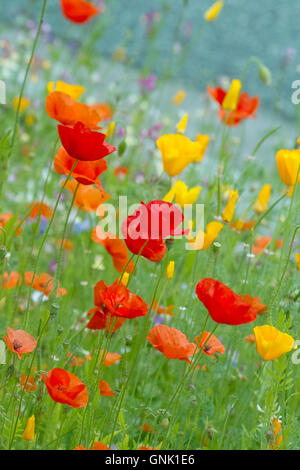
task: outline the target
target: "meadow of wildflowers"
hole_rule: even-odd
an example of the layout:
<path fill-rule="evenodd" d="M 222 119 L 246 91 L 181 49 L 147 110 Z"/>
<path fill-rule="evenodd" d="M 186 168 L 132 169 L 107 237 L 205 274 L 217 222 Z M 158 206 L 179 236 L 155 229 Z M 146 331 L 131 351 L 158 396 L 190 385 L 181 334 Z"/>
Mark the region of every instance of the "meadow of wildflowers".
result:
<path fill-rule="evenodd" d="M 299 311 L 300 307 L 300 139 L 297 130 L 298 81 L 289 84 L 289 106 L 294 105 L 294 118 L 281 117 L 287 93 L 281 93 L 287 68 L 293 61 L 297 51 L 290 46 L 284 53 L 278 78 L 262 57 L 245 57 L 242 69 L 201 84 L 200 91 L 180 80 L 180 72 L 194 48 L 208 48 L 199 34 L 191 44 L 192 29 L 212 28 L 218 35 L 218 24 L 226 14 L 227 1 L 206 2 L 201 18 L 186 20 L 186 10 L 195 0 L 182 0 L 174 21 L 172 48 L 164 58 L 164 67 L 156 67 L 168 1 L 155 10 L 144 1 L 142 49 L 145 63 L 136 65 L 130 46 L 132 31 L 115 46 L 112 57 L 100 56 L 96 45 L 111 26 L 114 1 L 56 0 L 32 0 L 26 13 L 22 8 L 8 29 L 1 25 L 0 116 L 0 450 L 257 450 L 300 449 Z M 49 8 L 65 26 L 59 36 L 47 15 Z M 273 96 L 274 106 L 264 110 L 265 89 Z M 254 93 L 247 91 L 249 69 L 256 72 L 250 86 Z"/>

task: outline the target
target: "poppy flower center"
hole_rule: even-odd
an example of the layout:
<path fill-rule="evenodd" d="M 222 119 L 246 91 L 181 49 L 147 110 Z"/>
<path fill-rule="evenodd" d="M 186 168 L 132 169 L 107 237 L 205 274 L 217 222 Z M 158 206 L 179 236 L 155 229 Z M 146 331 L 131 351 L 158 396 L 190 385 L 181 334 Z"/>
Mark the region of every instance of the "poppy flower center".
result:
<path fill-rule="evenodd" d="M 60 392 L 65 393 L 66 392 L 66 388 L 61 385 L 58 385 L 57 388 Z"/>
<path fill-rule="evenodd" d="M 13 347 L 15 351 L 17 351 L 22 348 L 22 344 L 20 343 L 16 340 L 14 340 L 13 343 Z"/>

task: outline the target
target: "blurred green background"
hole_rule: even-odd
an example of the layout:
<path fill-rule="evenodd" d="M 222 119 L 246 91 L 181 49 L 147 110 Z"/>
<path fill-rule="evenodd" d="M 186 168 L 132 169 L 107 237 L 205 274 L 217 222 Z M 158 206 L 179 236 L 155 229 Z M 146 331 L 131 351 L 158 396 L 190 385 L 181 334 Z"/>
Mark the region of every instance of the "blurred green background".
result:
<path fill-rule="evenodd" d="M 231 78 L 240 76 L 249 56 L 257 56 L 272 71 L 272 86 L 262 86 L 257 77 L 257 68 L 253 63 L 250 67 L 244 87 L 250 94 L 260 94 L 263 109 L 275 110 L 285 118 L 294 119 L 297 111 L 291 101 L 291 83 L 300 77 L 299 53 L 300 31 L 300 2 L 296 0 L 225 0 L 223 11 L 214 23 L 206 23 L 203 19 L 204 12 L 214 2 L 207 0 L 106 0 L 105 5 L 105 13 L 87 25 L 80 26 L 70 23 L 62 16 L 59 6 L 59 0 L 49 0 L 46 15 L 47 26 L 53 34 L 65 39 L 67 43 L 84 42 L 91 33 L 94 40 L 89 42 L 90 54 L 99 54 L 99 66 L 101 56 L 110 57 L 117 46 L 121 45 L 125 46 L 132 65 L 144 69 L 144 73 L 156 73 L 159 77 L 168 66 L 168 60 L 172 52 L 183 57 L 181 64 L 168 77 L 179 78 L 185 89 L 192 86 L 204 92 L 208 82 L 214 82 L 218 77 L 227 76 Z M 0 24 L 2 38 L 10 31 L 22 26 L 25 22 L 37 21 L 42 0 L 18 0 L 2 1 Z M 149 37 L 146 22 L 154 11 L 156 19 L 153 24 L 155 29 Z M 95 0 L 95 4 L 104 2 Z"/>

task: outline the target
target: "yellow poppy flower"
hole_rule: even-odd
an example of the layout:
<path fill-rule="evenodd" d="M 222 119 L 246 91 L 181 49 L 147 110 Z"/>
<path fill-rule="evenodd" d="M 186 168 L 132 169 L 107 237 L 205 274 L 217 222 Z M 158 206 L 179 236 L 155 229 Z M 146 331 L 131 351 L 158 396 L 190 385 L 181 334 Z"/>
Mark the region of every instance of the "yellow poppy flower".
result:
<path fill-rule="evenodd" d="M 172 100 L 175 105 L 179 105 L 185 99 L 186 95 L 186 94 L 185 90 L 181 90 L 183 89 L 179 90 L 178 90 L 176 94 L 174 96 Z"/>
<path fill-rule="evenodd" d="M 267 325 L 254 327 L 253 330 L 255 335 L 257 350 L 261 357 L 265 360 L 273 360 L 288 352 L 292 350 L 294 342 L 295 341 L 293 337 L 285 333 L 283 333 L 273 326 Z"/>
<path fill-rule="evenodd" d="M 204 17 L 204 19 L 209 22 L 214 21 L 218 16 L 223 8 L 224 2 L 220 0 L 221 1 L 217 1 L 205 12 Z"/>
<path fill-rule="evenodd" d="M 191 163 L 201 161 L 204 155 L 206 148 L 202 141 L 198 140 L 195 143 L 185 136 L 180 134 L 167 134 L 169 135 L 164 135 L 159 138 L 156 143 L 162 155 L 163 165 L 165 171 L 171 176 L 175 176 L 179 174 Z"/>
<path fill-rule="evenodd" d="M 167 279 L 172 279 L 174 275 L 175 266 L 175 262 L 174 261 L 170 261 L 167 267 L 166 274 Z"/>
<path fill-rule="evenodd" d="M 218 236 L 219 232 L 223 229 L 224 225 L 222 223 L 213 221 L 208 224 L 206 228 L 206 233 L 201 230 L 200 230 L 194 239 L 188 238 L 188 242 L 190 243 L 192 249 L 196 250 L 200 250 L 202 251 L 208 249 Z"/>
<path fill-rule="evenodd" d="M 256 213 L 260 214 L 266 211 L 269 201 L 271 194 L 271 184 L 267 184 L 262 187 L 262 188 L 259 193 L 258 197 L 255 203 L 253 208 Z"/>
<path fill-rule="evenodd" d="M 189 189 L 187 185 L 180 180 L 178 180 L 171 189 L 166 195 L 163 199 L 163 201 L 168 202 L 173 202 L 175 197 L 175 203 L 180 205 L 182 208 L 186 204 L 193 204 L 197 199 L 202 188 L 200 186 Z"/>
<path fill-rule="evenodd" d="M 33 414 L 28 420 L 22 437 L 24 438 L 22 439 L 29 441 L 34 440 L 35 434 L 35 417 Z"/>
<path fill-rule="evenodd" d="M 176 131 L 182 134 L 184 134 L 185 131 L 187 126 L 188 118 L 188 113 L 186 113 L 181 119 L 176 126 Z"/>
<path fill-rule="evenodd" d="M 224 99 L 222 104 L 222 108 L 227 111 L 234 111 L 236 110 L 239 98 L 240 92 L 242 85 L 240 81 L 241 80 L 235 79 L 231 81 L 231 85 Z"/>
<path fill-rule="evenodd" d="M 281 179 L 286 185 L 291 187 L 289 194 L 291 196 L 293 188 L 296 184 L 297 174 L 299 170 L 300 164 L 300 149 L 290 150 L 282 149 L 277 152 L 276 157 L 276 161 L 279 174 Z M 300 175 L 299 173 L 297 183 L 300 183 Z"/>
<path fill-rule="evenodd" d="M 234 214 L 235 207 L 238 196 L 238 191 L 234 190 L 232 190 L 230 194 L 230 197 L 228 202 L 225 208 L 222 213 L 222 217 L 225 223 L 226 222 L 231 222 L 233 218 Z"/>
<path fill-rule="evenodd" d="M 74 85 L 68 84 L 62 81 L 58 80 L 57 82 L 56 80 L 56 85 L 54 89 L 54 87 L 55 83 L 52 81 L 47 83 L 47 91 L 50 93 L 54 91 L 57 91 L 62 92 L 70 96 L 73 100 L 78 100 L 85 90 L 85 88 L 79 85 Z"/>
<path fill-rule="evenodd" d="M 30 104 L 30 100 L 24 97 L 22 97 L 20 103 L 20 113 L 22 113 L 27 109 Z M 15 110 L 17 110 L 19 103 L 19 98 L 17 97 L 15 97 L 13 101 L 13 105 Z"/>

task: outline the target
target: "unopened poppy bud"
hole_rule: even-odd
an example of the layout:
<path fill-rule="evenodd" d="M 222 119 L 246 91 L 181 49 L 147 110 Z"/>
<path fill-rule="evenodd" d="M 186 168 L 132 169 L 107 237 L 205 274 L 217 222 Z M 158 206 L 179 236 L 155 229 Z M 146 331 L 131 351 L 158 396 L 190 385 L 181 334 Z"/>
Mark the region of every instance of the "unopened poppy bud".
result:
<path fill-rule="evenodd" d="M 126 286 L 127 286 L 130 274 L 128 272 L 124 272 L 123 276 L 122 277 L 121 283 Z"/>
<path fill-rule="evenodd" d="M 232 80 L 231 85 L 224 99 L 222 104 L 222 108 L 226 111 L 235 111 L 237 107 L 238 102 L 241 88 L 242 88 L 242 84 L 239 79 L 236 79 Z"/>
<path fill-rule="evenodd" d="M 176 131 L 179 133 L 184 134 L 185 131 L 187 126 L 188 118 L 188 113 L 186 113 L 180 120 L 176 126 Z"/>
<path fill-rule="evenodd" d="M 169 250 L 171 249 L 175 241 L 175 239 L 174 238 L 170 238 L 165 240 L 166 245 Z"/>
<path fill-rule="evenodd" d="M 174 261 L 170 261 L 167 268 L 166 273 L 167 280 L 168 279 L 172 279 L 174 275 L 175 266 L 175 262 Z"/>
<path fill-rule="evenodd" d="M 24 440 L 30 441 L 34 440 L 35 436 L 35 417 L 33 414 L 28 420 L 22 437 L 23 437 Z"/>
<path fill-rule="evenodd" d="M 55 303 L 53 303 L 52 305 L 51 303 L 50 310 L 50 316 L 51 318 L 55 318 L 59 309 L 59 305 Z"/>
<path fill-rule="evenodd" d="M 121 156 L 123 155 L 126 150 L 127 146 L 126 141 L 124 140 L 122 140 L 118 148 L 118 155 Z"/>
<path fill-rule="evenodd" d="M 262 82 L 269 86 L 270 84 L 271 86 L 272 80 L 271 73 L 268 67 L 267 68 L 264 64 L 260 63 L 259 65 L 258 74 L 259 77 Z"/>
<path fill-rule="evenodd" d="M 168 418 L 164 418 L 161 423 L 162 428 L 165 429 L 169 426 L 169 420 Z"/>

